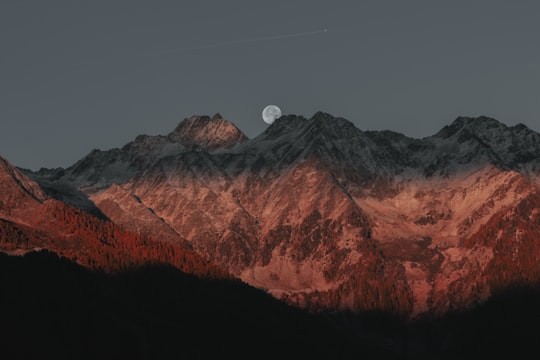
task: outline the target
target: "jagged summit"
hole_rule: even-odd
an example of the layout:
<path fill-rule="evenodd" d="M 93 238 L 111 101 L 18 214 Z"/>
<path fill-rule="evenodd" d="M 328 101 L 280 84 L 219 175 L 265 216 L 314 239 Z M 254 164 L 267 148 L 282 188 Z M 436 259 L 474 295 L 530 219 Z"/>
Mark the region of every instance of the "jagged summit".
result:
<path fill-rule="evenodd" d="M 275 120 L 271 127 L 279 127 L 287 125 L 301 126 L 313 123 L 319 123 L 328 125 L 333 126 L 341 126 L 345 124 L 352 124 L 352 122 L 341 117 L 337 117 L 329 113 L 321 111 L 317 111 L 308 119 L 301 115 L 291 114 L 284 115 L 279 118 Z"/>
<path fill-rule="evenodd" d="M 279 118 L 260 135 L 267 139 L 275 139 L 282 136 L 289 136 L 293 133 L 299 137 L 307 136 L 311 137 L 319 135 L 334 137 L 348 136 L 359 131 L 352 122 L 343 118 L 334 116 L 328 113 L 318 111 L 313 116 L 308 119 L 300 115 L 292 114 L 284 115 Z"/>
<path fill-rule="evenodd" d="M 32 177 L 39 180 L 43 184 L 51 182 L 64 182 L 71 186 L 90 192 L 98 191 L 112 184 L 122 183 L 141 174 L 161 159 L 196 150 L 211 151 L 219 149 L 228 149 L 249 139 L 231 122 L 223 118 L 220 113 L 216 113 L 213 117 L 205 116 L 192 116 L 181 121 L 175 129 L 167 135 L 140 135 L 121 148 L 115 148 L 104 151 L 95 149 L 73 165 L 66 169 L 45 170 L 38 173 L 28 172 Z"/>
<path fill-rule="evenodd" d="M 540 159 L 540 135 L 522 124 L 515 125 L 510 127 L 495 119 L 486 116 L 472 117 L 461 116 L 449 125 L 445 127 L 432 137 L 425 138 L 448 150 L 448 144 L 453 143 L 454 147 L 453 153 L 461 152 L 467 159 L 480 158 L 482 153 L 490 152 L 489 157 L 497 164 L 512 168 L 517 164 L 529 163 Z"/>
<path fill-rule="evenodd" d="M 521 126 L 510 127 L 488 117 L 460 117 L 431 138 L 415 139 L 390 131 L 362 131 L 347 120 L 318 111 L 308 119 L 299 115 L 283 115 L 254 139 L 247 139 L 234 125 L 219 115 L 186 117 L 169 135 L 141 136 L 119 149 L 92 152 L 72 167 L 47 175 L 46 171 L 29 176 L 42 186 L 47 195 L 81 207 L 81 193 L 111 221 L 144 235 L 172 241 L 186 241 L 207 260 L 218 264 L 248 283 L 266 290 L 290 303 L 313 309 L 392 310 L 414 315 L 427 311 L 444 311 L 482 300 L 500 280 L 516 275 L 539 279 L 538 269 L 520 264 L 536 264 L 540 248 L 532 248 L 537 239 L 540 178 L 540 134 Z M 505 272 L 499 279 L 493 266 Z"/>
<path fill-rule="evenodd" d="M 361 131 L 350 121 L 344 118 L 340 117 L 336 117 L 330 114 L 320 111 L 316 112 L 310 119 L 312 123 L 313 128 L 330 136 L 336 137 L 348 137 Z"/>
<path fill-rule="evenodd" d="M 473 133 L 482 132 L 488 130 L 499 129 L 502 131 L 509 128 L 504 124 L 495 119 L 485 116 L 474 117 L 460 116 L 455 119 L 451 124 L 446 126 L 432 137 L 448 138 L 457 134 L 461 132 L 467 131 Z"/>
<path fill-rule="evenodd" d="M 183 143 L 184 145 L 191 146 L 201 147 L 207 150 L 213 150 L 219 148 L 229 148 L 249 139 L 233 123 L 223 118 L 221 114 L 217 113 L 212 118 L 206 115 L 198 116 L 192 116 L 183 120 L 168 136 L 170 140 Z"/>
<path fill-rule="evenodd" d="M 341 119 L 343 118 L 341 118 L 333 116 L 332 114 L 321 111 L 317 111 L 310 119 L 310 120 L 315 121 L 335 121 Z"/>
<path fill-rule="evenodd" d="M 457 173 L 470 164 L 474 166 L 489 163 L 502 168 L 536 173 L 540 173 L 540 135 L 523 125 L 509 127 L 490 117 L 460 117 L 433 136 L 422 139 L 414 139 L 389 131 L 363 131 L 346 119 L 319 111 L 309 118 L 294 114 L 283 115 L 256 137 L 250 140 L 231 122 L 218 113 L 212 116 L 196 115 L 183 119 L 170 134 L 157 136 L 141 135 L 123 147 L 105 151 L 95 150 L 69 168 L 31 173 L 32 178 L 54 181 L 63 180 L 89 192 L 100 189 L 114 183 L 122 183 L 145 172 L 162 160 L 201 150 L 206 153 L 214 153 L 211 157 L 231 152 L 228 162 L 234 157 L 236 165 L 245 170 L 251 166 L 255 169 L 280 169 L 306 158 L 315 158 L 347 170 L 353 177 L 367 179 L 387 174 L 397 174 L 411 169 L 425 175 Z"/>
<path fill-rule="evenodd" d="M 264 137 L 268 139 L 274 139 L 290 133 L 303 126 L 308 120 L 302 116 L 293 114 L 287 114 L 289 115 L 284 115 L 275 120 L 259 137 Z"/>

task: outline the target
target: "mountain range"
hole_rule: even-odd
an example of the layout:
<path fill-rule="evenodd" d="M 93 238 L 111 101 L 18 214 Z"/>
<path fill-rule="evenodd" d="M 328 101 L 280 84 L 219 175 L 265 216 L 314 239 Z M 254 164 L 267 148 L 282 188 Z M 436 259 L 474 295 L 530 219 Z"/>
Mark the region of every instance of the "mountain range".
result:
<path fill-rule="evenodd" d="M 293 307 L 315 312 L 383 313 L 411 320 L 443 315 L 482 304 L 501 291 L 524 285 L 536 285 L 540 279 L 540 135 L 521 124 L 511 127 L 489 117 L 459 117 L 432 136 L 417 140 L 392 131 L 363 131 L 348 120 L 318 111 L 310 119 L 295 115 L 283 115 L 258 136 L 250 139 L 222 115 L 188 117 L 169 134 L 155 136 L 141 135 L 121 148 L 94 150 L 69 168 L 30 170 L 18 168 L 2 158 L 0 165 L 0 247 L 5 253 L 20 254 L 44 248 L 56 252 L 87 268 L 113 272 L 148 263 L 166 263 L 195 276 L 237 280 L 262 290 Z"/>

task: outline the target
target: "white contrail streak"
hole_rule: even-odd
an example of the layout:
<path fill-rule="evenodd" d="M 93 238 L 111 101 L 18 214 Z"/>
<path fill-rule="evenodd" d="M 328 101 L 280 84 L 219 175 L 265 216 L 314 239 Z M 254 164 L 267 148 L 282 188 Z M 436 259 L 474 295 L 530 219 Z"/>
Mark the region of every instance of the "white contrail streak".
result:
<path fill-rule="evenodd" d="M 222 42 L 212 44 L 197 46 L 181 49 L 179 51 L 193 50 L 200 49 L 204 49 L 216 47 L 220 47 L 232 45 L 251 43 L 266 41 L 276 40 L 290 38 L 307 36 L 319 34 L 328 32 L 328 29 L 324 29 L 315 31 L 287 34 L 279 35 L 250 39 L 238 40 Z"/>

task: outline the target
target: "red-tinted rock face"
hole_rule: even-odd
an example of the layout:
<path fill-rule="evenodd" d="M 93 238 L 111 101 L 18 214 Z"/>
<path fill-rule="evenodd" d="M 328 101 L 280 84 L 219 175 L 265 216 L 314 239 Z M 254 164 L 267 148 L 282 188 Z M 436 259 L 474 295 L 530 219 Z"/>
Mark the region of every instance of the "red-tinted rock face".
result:
<path fill-rule="evenodd" d="M 185 119 L 177 126 L 175 130 L 168 135 L 169 139 L 186 145 L 200 147 L 210 151 L 219 148 L 230 148 L 249 139 L 233 124 L 225 119 L 218 113 L 211 118 L 207 116 L 195 116 Z"/>
<path fill-rule="evenodd" d="M 310 119 L 293 116 L 283 116 L 256 138 L 249 140 L 221 117 L 195 117 L 184 120 L 168 137 L 141 137 L 122 149 L 90 155 L 55 180 L 53 174 L 32 174 L 36 180 L 52 185 L 66 183 L 86 192 L 103 213 L 120 227 L 174 244 L 187 242 L 207 261 L 217 263 L 239 278 L 293 304 L 313 309 L 381 310 L 413 316 L 426 312 L 443 312 L 485 300 L 495 288 L 522 281 L 539 281 L 537 223 L 539 218 L 540 136 L 523 126 L 508 127 L 490 118 L 460 118 L 433 137 L 417 140 L 391 132 L 362 132 L 346 120 L 319 113 Z M 119 175 L 113 168 L 129 169 Z"/>
<path fill-rule="evenodd" d="M 186 272 L 204 276 L 228 277 L 227 273 L 220 268 L 207 262 L 181 243 L 167 243 L 138 233 L 127 231 L 111 222 L 99 219 L 81 210 L 47 197 L 37 184 L 6 161 L 0 158 L 0 175 L 2 191 L 0 198 L 0 250 L 17 254 L 37 249 L 46 248 L 71 259 L 87 267 L 109 271 L 115 271 L 151 263 L 166 263 L 177 267 Z"/>

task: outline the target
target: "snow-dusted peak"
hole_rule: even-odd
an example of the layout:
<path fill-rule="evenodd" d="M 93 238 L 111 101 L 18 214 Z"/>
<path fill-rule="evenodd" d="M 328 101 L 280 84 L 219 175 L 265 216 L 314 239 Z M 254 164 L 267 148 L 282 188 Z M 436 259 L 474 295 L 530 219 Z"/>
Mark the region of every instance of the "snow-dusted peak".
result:
<path fill-rule="evenodd" d="M 330 114 L 322 111 L 317 111 L 310 119 L 310 120 L 315 121 L 335 121 L 337 118 Z"/>
<path fill-rule="evenodd" d="M 209 164 L 219 172 L 231 175 L 251 172 L 259 175 L 288 169 L 307 160 L 316 162 L 321 168 L 347 183 L 366 182 L 383 178 L 389 181 L 396 176 L 448 176 L 474 170 L 491 164 L 501 169 L 511 169 L 538 179 L 540 172 L 540 135 L 523 125 L 507 126 L 494 119 L 486 117 L 460 117 L 433 136 L 422 139 L 414 139 L 392 131 L 363 131 L 348 120 L 318 111 L 310 118 L 292 114 L 281 116 L 263 132 L 250 140 L 233 124 L 218 113 L 213 116 L 192 116 L 183 120 L 170 134 L 153 136 L 141 135 L 123 147 L 105 151 L 95 150 L 69 168 L 46 171 L 34 174 L 33 178 L 47 182 L 65 182 L 88 193 L 93 193 L 114 183 L 122 183 L 136 177 L 143 177 L 153 166 L 174 171 L 185 162 L 188 156 L 194 157 L 194 164 Z"/>
<path fill-rule="evenodd" d="M 499 166 L 522 170 L 525 163 L 540 163 L 540 135 L 521 124 L 510 127 L 492 118 L 481 116 L 476 118 L 468 117 L 460 117 L 433 136 L 427 139 L 437 145 L 438 149 L 447 150 L 451 148 L 454 154 L 460 153 L 459 157 L 467 161 L 487 156 L 490 162 Z"/>
<path fill-rule="evenodd" d="M 329 135 L 333 135 L 341 138 L 356 134 L 362 132 L 353 123 L 346 119 L 340 117 L 336 117 L 330 114 L 319 111 L 312 116 L 309 120 L 311 123 L 311 127 L 319 131 L 324 132 Z"/>
<path fill-rule="evenodd" d="M 308 141 L 321 136 L 327 138 L 339 138 L 348 137 L 361 132 L 353 123 L 343 118 L 335 117 L 330 114 L 318 111 L 311 118 L 307 119 L 302 116 L 292 114 L 281 116 L 258 137 L 267 140 L 272 140 L 280 138 L 288 138 L 292 136 L 298 140 L 296 141 L 304 140 Z"/>
<path fill-rule="evenodd" d="M 446 126 L 432 137 L 439 138 L 447 138 L 465 134 L 471 134 L 478 135 L 480 134 L 489 136 L 494 133 L 500 133 L 508 130 L 508 127 L 502 123 L 492 118 L 484 116 L 474 117 L 470 117 L 460 116 L 453 121 L 450 125 Z"/>
<path fill-rule="evenodd" d="M 230 148 L 248 139 L 233 123 L 225 119 L 218 113 L 211 118 L 205 115 L 201 116 L 192 116 L 183 120 L 168 136 L 170 140 L 181 143 L 187 146 L 201 147 L 207 150 L 213 150 L 219 148 Z"/>
<path fill-rule="evenodd" d="M 268 140 L 275 139 L 289 134 L 297 130 L 302 127 L 307 123 L 307 119 L 302 116 L 297 115 L 293 114 L 287 114 L 289 115 L 284 115 L 275 120 L 258 138 L 264 138 Z"/>

